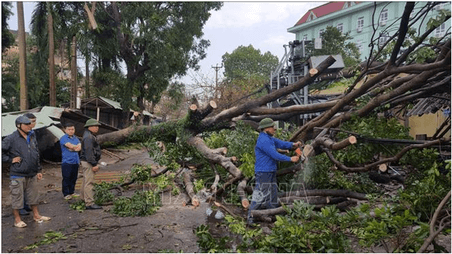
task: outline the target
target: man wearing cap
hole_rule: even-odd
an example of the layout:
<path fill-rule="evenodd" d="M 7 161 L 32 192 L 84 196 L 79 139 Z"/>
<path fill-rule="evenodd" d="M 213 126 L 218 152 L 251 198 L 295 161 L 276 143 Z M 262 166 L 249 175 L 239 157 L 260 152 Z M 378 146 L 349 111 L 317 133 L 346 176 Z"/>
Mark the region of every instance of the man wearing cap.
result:
<path fill-rule="evenodd" d="M 255 180 L 256 184 L 253 192 L 252 201 L 248 213 L 248 224 L 253 224 L 253 219 L 251 216 L 251 211 L 254 210 L 268 209 L 275 208 L 279 206 L 277 194 L 278 190 L 276 178 L 277 162 L 280 161 L 296 162 L 299 160 L 299 156 L 293 156 L 291 157 L 278 153 L 277 149 L 295 149 L 301 146 L 301 142 L 287 142 L 273 137 L 276 131 L 274 121 L 270 118 L 264 118 L 259 124 L 260 133 L 255 146 Z"/>
<path fill-rule="evenodd" d="M 94 177 L 96 173 L 99 169 L 98 163 L 100 159 L 101 155 L 101 150 L 95 135 L 99 129 L 100 123 L 94 119 L 88 119 L 84 125 L 85 129 L 83 136 L 81 152 L 80 156 L 81 164 L 83 172 L 83 181 L 80 195 L 81 199 L 85 201 L 86 209 L 102 209 L 102 207 L 98 205 L 94 204 Z"/>
<path fill-rule="evenodd" d="M 30 126 L 31 129 L 27 135 L 27 141 L 34 140 L 35 143 L 36 141 L 36 148 L 38 148 L 37 142 L 37 138 L 35 133 L 33 129 L 36 125 L 36 116 L 32 113 L 29 112 L 23 115 L 28 118 L 29 118 L 31 123 Z M 24 208 L 19 210 L 20 215 L 29 215 L 29 212 L 32 211 L 32 210 L 27 203 L 27 200 L 25 195 L 24 198 Z"/>
<path fill-rule="evenodd" d="M 37 183 L 42 177 L 39 153 L 34 135 L 28 135 L 32 128 L 30 119 L 24 116 L 19 116 L 15 121 L 17 130 L 5 138 L 2 142 L 2 161 L 10 164 L 10 180 L 11 202 L 13 210 L 14 220 L 14 226 L 22 228 L 28 225 L 20 219 L 19 209 L 22 209 L 24 204 L 24 197 L 26 197 L 28 203 L 31 207 L 33 214 L 33 219 L 39 223 L 50 220 L 52 218 L 39 215 L 38 206 L 38 200 L 39 196 Z"/>

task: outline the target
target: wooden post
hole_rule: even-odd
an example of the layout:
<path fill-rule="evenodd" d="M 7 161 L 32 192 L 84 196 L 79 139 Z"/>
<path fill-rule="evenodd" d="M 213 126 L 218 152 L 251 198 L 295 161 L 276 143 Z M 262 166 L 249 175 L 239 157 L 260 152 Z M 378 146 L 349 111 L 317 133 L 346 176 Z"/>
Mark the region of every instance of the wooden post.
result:
<path fill-rule="evenodd" d="M 55 76 L 54 65 L 55 67 L 54 54 L 54 41 L 53 22 L 53 18 L 49 7 L 48 12 L 48 29 L 49 51 L 49 60 L 48 58 L 49 66 L 49 102 L 50 106 L 56 106 L 56 93 Z"/>
<path fill-rule="evenodd" d="M 25 32 L 24 21 L 23 2 L 17 2 L 18 18 L 18 26 L 19 48 L 19 64 L 20 86 L 20 110 L 28 110 L 28 103 L 26 75 L 26 49 Z"/>

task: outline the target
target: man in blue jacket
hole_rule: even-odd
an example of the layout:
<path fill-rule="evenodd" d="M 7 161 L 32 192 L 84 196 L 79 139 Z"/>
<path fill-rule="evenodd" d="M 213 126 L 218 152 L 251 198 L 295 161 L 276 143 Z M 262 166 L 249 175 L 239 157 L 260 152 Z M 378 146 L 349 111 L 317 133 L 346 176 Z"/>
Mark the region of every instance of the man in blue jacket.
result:
<path fill-rule="evenodd" d="M 30 119 L 24 116 L 19 116 L 15 121 L 17 130 L 5 138 L 2 142 L 2 162 L 10 164 L 10 180 L 11 202 L 14 218 L 14 226 L 20 228 L 27 227 L 26 223 L 22 221 L 18 211 L 24 207 L 24 197 L 26 197 L 28 203 L 31 207 L 33 214 L 33 219 L 37 222 L 49 221 L 52 218 L 39 215 L 38 206 L 38 200 L 39 196 L 37 183 L 42 177 L 39 153 L 35 139 L 36 135 L 29 135 L 32 128 Z"/>
<path fill-rule="evenodd" d="M 296 162 L 299 160 L 299 156 L 293 156 L 291 157 L 278 153 L 277 149 L 295 149 L 301 146 L 301 142 L 287 142 L 273 137 L 276 131 L 274 121 L 270 118 L 264 118 L 259 124 L 260 133 L 255 147 L 255 155 L 256 159 L 255 164 L 255 180 L 256 184 L 253 192 L 252 201 L 248 213 L 248 224 L 253 224 L 253 219 L 251 216 L 251 211 L 254 210 L 269 209 L 278 207 L 279 205 L 277 194 L 278 194 L 278 190 L 276 178 L 277 164 L 278 161 Z"/>
<path fill-rule="evenodd" d="M 99 162 L 101 155 L 101 151 L 100 146 L 95 135 L 99 129 L 100 123 L 94 119 L 88 119 L 84 125 L 85 131 L 83 135 L 81 151 L 80 157 L 83 174 L 83 181 L 80 194 L 81 199 L 85 201 L 86 209 L 102 209 L 102 207 L 94 203 L 94 175 L 98 172 L 99 168 L 98 162 Z"/>
<path fill-rule="evenodd" d="M 62 162 L 61 166 L 62 172 L 62 190 L 64 199 L 68 200 L 75 196 L 76 196 L 74 192 L 77 179 L 80 161 L 78 152 L 81 150 L 81 144 L 79 140 L 75 135 L 75 124 L 68 122 L 70 123 L 66 123 L 64 127 L 65 135 L 61 137 L 60 142 L 61 149 L 62 153 Z"/>

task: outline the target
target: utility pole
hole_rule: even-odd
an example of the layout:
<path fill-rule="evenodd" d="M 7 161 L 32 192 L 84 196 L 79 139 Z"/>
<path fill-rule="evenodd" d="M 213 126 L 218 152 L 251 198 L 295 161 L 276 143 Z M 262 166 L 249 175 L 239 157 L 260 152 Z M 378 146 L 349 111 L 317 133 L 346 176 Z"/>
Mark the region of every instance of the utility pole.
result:
<path fill-rule="evenodd" d="M 220 65 L 222 66 L 218 66 L 218 64 L 215 65 L 217 66 L 212 66 L 212 68 L 214 68 L 216 73 L 216 77 L 215 82 L 217 88 L 218 85 L 218 74 L 219 68 L 220 70 L 223 66 L 223 64 Z"/>

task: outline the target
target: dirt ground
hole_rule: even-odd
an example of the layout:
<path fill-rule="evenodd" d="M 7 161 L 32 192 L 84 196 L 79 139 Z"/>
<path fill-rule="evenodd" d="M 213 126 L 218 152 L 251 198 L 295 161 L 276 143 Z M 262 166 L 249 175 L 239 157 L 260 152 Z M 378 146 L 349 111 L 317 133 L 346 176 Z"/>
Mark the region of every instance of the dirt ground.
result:
<path fill-rule="evenodd" d="M 120 252 L 200 252 L 196 244 L 197 238 L 194 233 L 194 229 L 201 224 L 206 224 L 207 219 L 206 210 L 209 205 L 205 203 L 196 208 L 192 206 L 185 206 L 186 196 L 182 191 L 179 196 L 163 195 L 162 200 L 163 205 L 155 215 L 144 217 L 120 217 L 108 212 L 110 206 L 104 206 L 103 210 L 86 210 L 81 213 L 70 208 L 68 201 L 64 200 L 61 190 L 61 182 L 62 178 L 60 165 L 43 163 L 43 178 L 39 183 L 40 202 L 39 210 L 42 215 L 52 217 L 51 221 L 39 224 L 33 221 L 32 215 L 23 216 L 22 220 L 29 225 L 25 228 L 14 228 L 9 191 L 9 176 L 5 174 L 2 177 L 2 252 L 91 252 L 101 253 Z M 101 160 L 109 164 L 99 172 L 127 173 L 134 163 L 144 164 L 153 163 L 145 150 L 122 150 L 113 152 L 126 159 L 120 160 L 114 156 L 103 153 Z M 44 240 L 44 234 L 49 231 L 60 232 L 68 239 L 62 239 L 54 243 L 41 245 L 36 248 L 27 250 L 26 247 Z"/>

